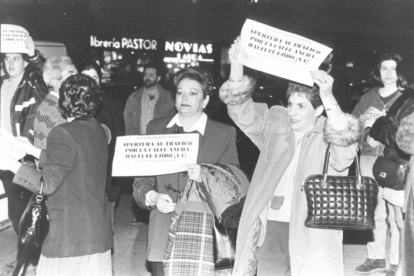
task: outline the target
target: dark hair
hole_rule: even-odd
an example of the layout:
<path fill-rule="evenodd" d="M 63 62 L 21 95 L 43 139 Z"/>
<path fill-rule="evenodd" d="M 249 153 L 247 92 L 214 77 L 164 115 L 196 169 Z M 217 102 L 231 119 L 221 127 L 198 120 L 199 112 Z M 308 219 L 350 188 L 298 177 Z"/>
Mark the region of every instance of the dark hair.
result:
<path fill-rule="evenodd" d="M 403 88 L 407 87 L 406 86 L 406 82 L 400 71 L 399 66 L 399 65 L 403 60 L 402 56 L 398 53 L 394 52 L 390 52 L 383 54 L 379 59 L 376 65 L 371 73 L 372 78 L 373 77 L 374 81 L 378 86 L 383 87 L 383 83 L 381 77 L 381 72 L 380 74 L 381 66 L 383 61 L 392 60 L 396 62 L 397 66 L 396 71 L 398 79 L 397 82 L 397 86 Z"/>
<path fill-rule="evenodd" d="M 90 62 L 85 65 L 81 71 L 81 72 L 83 71 L 92 69 L 96 71 L 100 82 L 102 80 L 102 76 L 101 67 L 95 62 Z"/>
<path fill-rule="evenodd" d="M 287 92 L 287 96 L 288 100 L 289 98 L 292 94 L 297 93 L 304 95 L 310 102 L 312 105 L 314 109 L 322 105 L 322 101 L 319 95 L 319 88 L 315 85 L 312 87 L 305 86 L 300 84 L 290 82 L 288 88 Z"/>
<path fill-rule="evenodd" d="M 64 115 L 68 118 L 75 118 L 86 117 L 93 118 L 99 105 L 98 86 L 95 80 L 88 76 L 83 74 L 77 74 L 69 77 L 62 83 L 59 92 L 59 106 L 62 110 Z M 68 99 L 70 104 L 63 105 Z"/>
<path fill-rule="evenodd" d="M 144 71 L 148 68 L 151 68 L 156 70 L 157 77 L 160 76 L 162 76 L 162 73 L 161 66 L 155 63 L 150 62 L 150 63 L 145 64 L 143 72 L 146 72 Z"/>
<path fill-rule="evenodd" d="M 204 98 L 206 98 L 206 96 L 211 96 L 214 88 L 214 84 L 212 76 L 210 72 L 196 68 L 189 68 L 187 67 L 177 72 L 174 77 L 174 84 L 177 89 L 179 83 L 184 79 L 190 79 L 198 82 L 201 84 Z"/>

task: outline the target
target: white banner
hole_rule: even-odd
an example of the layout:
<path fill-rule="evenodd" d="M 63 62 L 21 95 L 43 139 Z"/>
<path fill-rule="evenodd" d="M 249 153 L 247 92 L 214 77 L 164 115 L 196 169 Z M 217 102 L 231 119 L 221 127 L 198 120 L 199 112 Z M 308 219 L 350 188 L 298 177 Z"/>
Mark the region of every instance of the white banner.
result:
<path fill-rule="evenodd" d="M 127 136 L 117 137 L 116 145 L 112 170 L 112 176 L 147 176 L 167 174 L 189 170 L 187 165 L 196 164 L 199 144 L 199 134 L 195 133 L 189 133 L 187 134 L 149 135 Z"/>
<path fill-rule="evenodd" d="M 26 38 L 29 36 L 29 32 L 25 29 L 19 26 L 15 25 L 5 24 L 1 24 L 1 46 L 0 53 L 28 53 L 25 42 Z"/>
<path fill-rule="evenodd" d="M 332 50 L 332 49 L 319 43 L 297 35 L 277 29 L 253 20 L 247 19 L 242 29 L 241 36 L 241 49 L 242 53 L 240 62 L 246 66 L 280 77 L 310 86 L 314 85 L 310 75 L 310 71 L 317 70 L 322 62 Z"/>

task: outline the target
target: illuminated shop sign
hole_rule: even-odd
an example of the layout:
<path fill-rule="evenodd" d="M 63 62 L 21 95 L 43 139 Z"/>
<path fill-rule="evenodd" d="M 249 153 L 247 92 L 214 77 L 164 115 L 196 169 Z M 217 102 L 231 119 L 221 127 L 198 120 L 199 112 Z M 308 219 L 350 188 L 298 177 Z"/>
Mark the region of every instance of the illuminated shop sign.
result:
<path fill-rule="evenodd" d="M 107 40 L 103 40 L 99 39 L 95 36 L 90 36 L 90 47 L 103 48 L 125 49 L 138 50 L 157 50 L 157 41 L 148 39 L 137 38 L 131 39 L 133 38 L 127 38 L 123 37 L 119 39 L 114 38 Z"/>
<path fill-rule="evenodd" d="M 210 55 L 213 53 L 213 44 L 201 44 L 197 43 L 179 42 L 180 41 L 174 42 L 166 41 L 165 46 L 165 52 L 172 52 L 176 53 L 176 57 L 172 58 L 167 58 L 169 62 L 175 62 L 190 63 L 196 61 L 214 61 L 211 59 L 207 59 L 203 56 Z"/>

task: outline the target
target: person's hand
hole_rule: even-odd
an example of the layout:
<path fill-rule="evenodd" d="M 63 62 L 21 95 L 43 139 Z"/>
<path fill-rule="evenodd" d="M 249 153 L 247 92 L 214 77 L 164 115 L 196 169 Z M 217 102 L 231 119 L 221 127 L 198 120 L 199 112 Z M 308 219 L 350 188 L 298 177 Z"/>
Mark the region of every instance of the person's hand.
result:
<path fill-rule="evenodd" d="M 234 41 L 234 42 L 231 46 L 228 52 L 230 61 L 232 64 L 235 63 L 239 63 L 238 60 L 238 59 L 241 54 L 240 43 L 241 45 L 241 39 L 239 35 Z"/>
<path fill-rule="evenodd" d="M 197 164 L 193 164 L 188 166 L 188 173 L 189 179 L 199 182 L 201 182 L 201 166 Z"/>
<path fill-rule="evenodd" d="M 25 41 L 26 49 L 27 47 L 29 57 L 33 57 L 35 54 L 35 45 L 33 40 L 31 36 L 28 36 Z"/>
<path fill-rule="evenodd" d="M 382 145 L 379 141 L 377 141 L 370 136 L 368 134 L 367 138 L 367 142 L 371 147 L 375 147 L 374 148 L 379 146 Z"/>
<path fill-rule="evenodd" d="M 332 95 L 332 90 L 334 79 L 324 71 L 322 70 L 318 70 L 316 71 L 311 71 L 311 76 L 316 84 L 319 86 L 319 94 L 321 98 L 327 97 Z"/>
<path fill-rule="evenodd" d="M 155 192 L 151 195 L 151 199 L 155 204 L 158 210 L 162 213 L 168 214 L 169 213 L 173 212 L 175 209 L 176 205 L 168 194 L 164 194 Z"/>
<path fill-rule="evenodd" d="M 241 38 L 237 37 L 233 44 L 231 46 L 228 53 L 231 64 L 230 80 L 234 81 L 238 81 L 242 80 L 243 76 L 243 66 L 238 60 L 238 59 L 242 53 L 241 52 Z"/>
<path fill-rule="evenodd" d="M 24 150 L 25 150 L 26 154 L 34 156 L 35 158 L 39 158 L 41 149 L 36 148 L 34 145 L 32 145 L 28 138 L 23 136 L 18 136 L 17 139 Z"/>
<path fill-rule="evenodd" d="M 17 160 L 13 159 L 10 155 L 2 153 L 0 153 L 0 170 L 9 171 L 16 173 L 18 169 L 19 169 L 21 165 Z"/>

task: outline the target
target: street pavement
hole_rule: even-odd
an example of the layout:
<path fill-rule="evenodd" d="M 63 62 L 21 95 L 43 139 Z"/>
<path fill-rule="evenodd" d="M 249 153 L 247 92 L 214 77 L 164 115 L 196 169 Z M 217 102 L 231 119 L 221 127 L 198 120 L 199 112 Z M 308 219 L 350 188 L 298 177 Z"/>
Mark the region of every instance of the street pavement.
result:
<path fill-rule="evenodd" d="M 133 217 L 132 211 L 135 207 L 130 191 L 124 192 L 121 196 L 115 211 L 115 225 L 113 261 L 114 276 L 150 276 L 151 272 L 145 258 L 148 226 L 146 222 L 136 226 L 129 225 Z M 345 276 L 355 275 L 354 268 L 365 261 L 366 255 L 365 245 L 367 240 L 364 236 L 364 231 L 356 231 L 345 235 L 344 257 L 345 269 Z M 15 259 L 17 249 L 16 248 L 17 237 L 11 227 L 9 227 L 0 232 L 0 276 L 7 276 L 12 275 L 12 269 L 6 266 Z M 32 269 L 25 275 L 29 276 L 36 275 Z M 145 213 L 141 213 L 141 217 L 145 221 Z M 383 274 L 370 274 L 373 275 L 385 275 Z"/>

